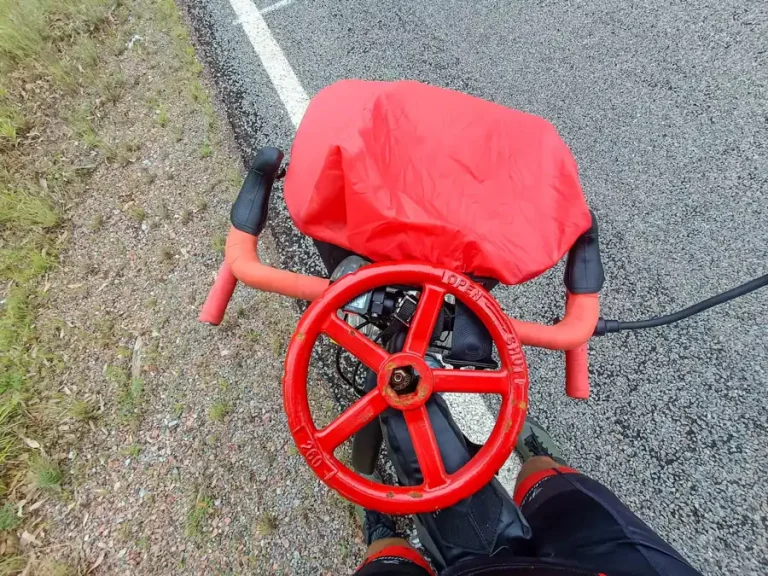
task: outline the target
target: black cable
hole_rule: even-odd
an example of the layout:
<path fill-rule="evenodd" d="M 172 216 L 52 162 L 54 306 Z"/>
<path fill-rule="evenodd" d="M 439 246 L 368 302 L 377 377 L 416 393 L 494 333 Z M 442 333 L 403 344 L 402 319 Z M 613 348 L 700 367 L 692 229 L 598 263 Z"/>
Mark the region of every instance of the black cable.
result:
<path fill-rule="evenodd" d="M 336 369 L 338 374 L 345 383 L 352 388 L 359 396 L 363 396 L 365 392 L 361 387 L 357 386 L 357 372 L 361 362 L 358 360 L 353 372 L 352 380 L 349 379 L 344 372 L 341 365 L 341 355 L 343 348 L 337 344 L 337 348 L 335 358 Z M 362 323 L 354 327 L 357 331 L 367 326 L 372 323 L 368 320 L 366 320 Z M 347 322 L 348 315 L 344 314 L 344 321 Z"/>
<path fill-rule="evenodd" d="M 429 348 L 433 348 L 448 351 L 452 350 L 451 349 L 451 347 L 442 345 L 437 343 L 433 343 L 429 345 Z"/>
<path fill-rule="evenodd" d="M 365 385 L 365 380 L 361 386 L 357 386 L 358 378 L 358 372 L 361 366 L 363 366 L 363 362 L 358 359 L 353 371 L 353 375 L 352 380 L 355 384 L 354 388 L 362 398 L 366 394 Z M 373 340 L 374 343 L 378 343 L 383 333 L 381 330 Z M 364 324 L 360 324 L 360 328 L 366 324 L 373 324 L 369 321 Z"/>
<path fill-rule="evenodd" d="M 362 364 L 362 362 L 358 360 L 354 367 L 353 372 L 352 380 L 355 384 L 355 389 L 357 390 L 361 390 L 361 388 L 359 388 L 357 384 L 358 380 L 358 371 Z"/>
<path fill-rule="evenodd" d="M 344 373 L 341 366 L 341 359 L 342 347 L 337 345 L 337 348 L 335 358 L 336 369 L 337 373 L 346 384 L 354 389 L 356 389 L 355 385 Z"/>
<path fill-rule="evenodd" d="M 744 295 L 768 285 L 768 273 L 760 277 L 720 294 L 679 311 L 671 314 L 639 321 L 628 322 L 624 321 L 599 319 L 594 335 L 599 336 L 626 330 L 635 330 L 656 327 L 673 323 Z"/>

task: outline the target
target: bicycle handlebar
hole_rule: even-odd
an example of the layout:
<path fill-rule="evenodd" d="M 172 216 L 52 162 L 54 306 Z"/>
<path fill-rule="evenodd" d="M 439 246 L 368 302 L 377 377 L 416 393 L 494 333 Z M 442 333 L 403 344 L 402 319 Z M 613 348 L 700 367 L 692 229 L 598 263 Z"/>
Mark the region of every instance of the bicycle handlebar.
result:
<path fill-rule="evenodd" d="M 314 276 L 300 274 L 275 268 L 261 263 L 258 254 L 258 237 L 232 227 L 227 238 L 225 249 L 225 261 L 220 268 L 215 284 L 204 303 L 199 320 L 216 326 L 222 321 L 228 304 L 238 280 L 248 286 L 262 291 L 271 292 L 302 300 L 312 301 L 325 291 L 330 280 Z"/>
<path fill-rule="evenodd" d="M 300 274 L 275 268 L 262 263 L 257 255 L 258 237 L 232 227 L 226 241 L 225 260 L 220 269 L 215 283 L 201 311 L 200 320 L 215 325 L 220 323 L 238 280 L 249 287 L 298 299 L 312 301 L 325 291 L 329 284 L 329 280 L 315 276 Z M 512 323 L 523 345 L 566 351 L 566 391 L 570 397 L 583 399 L 588 397 L 589 390 L 586 343 L 592 335 L 599 317 L 599 298 L 597 294 L 567 294 L 565 314 L 561 321 L 550 326 L 513 319 Z"/>
<path fill-rule="evenodd" d="M 282 159 L 282 152 L 273 148 L 265 148 L 258 152 L 231 212 L 232 224 L 226 243 L 225 260 L 220 269 L 215 283 L 201 310 L 200 320 L 215 325 L 220 323 L 238 280 L 253 288 L 311 302 L 322 294 L 329 285 L 328 279 L 286 271 L 263 264 L 258 257 L 258 235 L 266 224 L 269 196 Z M 566 392 L 570 397 L 584 399 L 589 395 L 587 343 L 594 333 L 599 317 L 599 293 L 604 279 L 599 250 L 596 216 L 592 213 L 592 225 L 577 241 L 569 252 L 564 280 L 568 290 L 565 315 L 559 323 L 549 326 L 512 319 L 512 323 L 523 345 L 566 351 Z"/>

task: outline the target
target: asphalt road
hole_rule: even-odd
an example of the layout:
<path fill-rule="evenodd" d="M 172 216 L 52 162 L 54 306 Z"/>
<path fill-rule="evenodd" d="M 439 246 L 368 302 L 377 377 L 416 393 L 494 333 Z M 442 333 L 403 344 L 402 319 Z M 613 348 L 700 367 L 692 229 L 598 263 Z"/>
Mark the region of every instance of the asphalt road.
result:
<path fill-rule="evenodd" d="M 604 317 L 635 319 L 669 312 L 768 272 L 768 4 L 752 1 L 583 1 L 519 0 L 514 2 L 434 0 L 412 3 L 389 0 L 296 0 L 265 11 L 264 18 L 309 97 L 338 78 L 413 79 L 459 90 L 548 118 L 575 152 L 588 202 L 598 214 L 607 280 L 602 301 Z M 768 566 L 768 291 L 763 290 L 674 326 L 598 339 L 591 347 L 592 399 L 574 403 L 564 395 L 562 355 L 530 349 L 531 410 L 563 445 L 572 464 L 610 486 L 625 502 L 706 574 L 767 574 Z M 289 149 L 294 129 L 291 120 L 227 0 L 186 0 L 187 10 L 246 159 L 263 144 Z M 556 269 L 525 286 L 499 290 L 497 296 L 509 314 L 528 319 L 549 320 L 562 312 L 561 269 Z M 299 268 L 313 252 L 292 226 L 279 196 L 273 199 L 272 227 L 287 267 Z"/>

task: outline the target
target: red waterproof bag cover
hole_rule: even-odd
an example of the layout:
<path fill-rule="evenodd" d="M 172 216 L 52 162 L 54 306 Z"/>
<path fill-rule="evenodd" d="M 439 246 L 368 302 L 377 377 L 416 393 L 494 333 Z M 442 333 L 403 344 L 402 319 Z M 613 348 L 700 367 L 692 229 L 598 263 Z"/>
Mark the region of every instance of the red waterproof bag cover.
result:
<path fill-rule="evenodd" d="M 506 284 L 517 284 L 533 278 L 554 265 L 590 225 L 590 215 L 579 183 L 576 162 L 553 126 L 541 118 L 457 92 L 413 82 L 373 82 L 340 81 L 319 92 L 311 102 L 295 137 L 285 184 L 285 199 L 290 213 L 299 230 L 308 236 L 346 248 L 375 261 L 420 260 L 460 272 L 495 278 Z"/>

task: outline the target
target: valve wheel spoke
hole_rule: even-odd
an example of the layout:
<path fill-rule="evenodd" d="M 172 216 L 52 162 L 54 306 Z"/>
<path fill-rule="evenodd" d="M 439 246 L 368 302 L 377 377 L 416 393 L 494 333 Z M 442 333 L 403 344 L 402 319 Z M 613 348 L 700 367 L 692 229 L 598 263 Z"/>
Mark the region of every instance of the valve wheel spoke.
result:
<path fill-rule="evenodd" d="M 448 480 L 439 448 L 428 414 L 427 405 L 423 405 L 416 409 L 404 411 L 403 413 L 417 457 L 424 481 L 424 486 L 428 489 L 444 485 Z"/>
<path fill-rule="evenodd" d="M 466 370 L 450 369 L 434 369 L 432 375 L 434 380 L 433 389 L 436 392 L 498 394 L 505 395 L 509 389 L 509 376 L 507 371 Z"/>
<path fill-rule="evenodd" d="M 423 357 L 430 343 L 439 314 L 444 302 L 446 290 L 438 286 L 427 284 L 423 288 L 413 317 L 410 324 L 403 350 Z"/>
<path fill-rule="evenodd" d="M 331 453 L 341 444 L 377 417 L 389 406 L 378 389 L 374 389 L 356 402 L 328 425 L 316 433 L 316 438 L 319 444 L 326 452 Z"/>
<path fill-rule="evenodd" d="M 354 356 L 359 359 L 369 368 L 377 372 L 390 355 L 380 346 L 372 341 L 361 332 L 341 319 L 335 314 L 331 314 L 324 323 L 321 331 Z"/>

